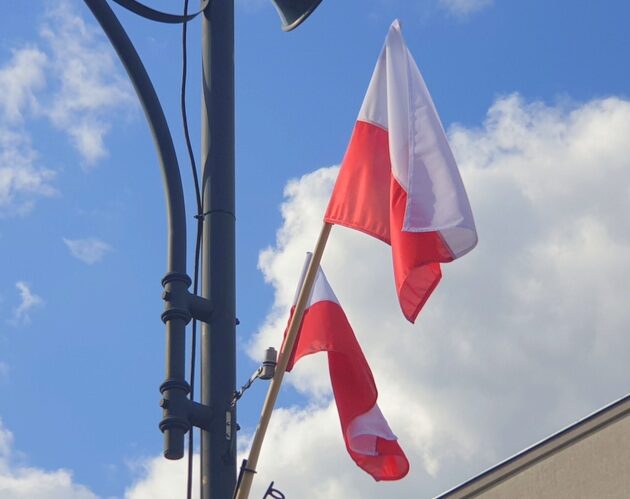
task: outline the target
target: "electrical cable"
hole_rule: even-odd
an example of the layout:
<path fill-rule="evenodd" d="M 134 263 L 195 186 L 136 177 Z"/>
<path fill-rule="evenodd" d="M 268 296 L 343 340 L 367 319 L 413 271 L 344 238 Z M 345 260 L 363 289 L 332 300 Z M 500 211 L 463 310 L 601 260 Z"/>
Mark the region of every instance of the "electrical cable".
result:
<path fill-rule="evenodd" d="M 201 248 L 203 224 L 203 201 L 199 183 L 197 168 L 190 138 L 186 108 L 187 59 L 187 36 L 188 6 L 189 0 L 184 0 L 184 9 L 182 27 L 182 68 L 180 106 L 185 139 L 193 176 L 197 209 L 195 217 L 197 224 L 194 261 L 193 292 L 196 296 L 198 292 Z M 193 317 L 192 324 L 191 348 L 190 387 L 190 400 L 194 401 L 196 354 L 197 332 L 197 321 Z M 189 431 L 188 448 L 187 493 L 187 499 L 192 499 L 193 449 L 193 437 L 194 429 L 192 426 Z"/>

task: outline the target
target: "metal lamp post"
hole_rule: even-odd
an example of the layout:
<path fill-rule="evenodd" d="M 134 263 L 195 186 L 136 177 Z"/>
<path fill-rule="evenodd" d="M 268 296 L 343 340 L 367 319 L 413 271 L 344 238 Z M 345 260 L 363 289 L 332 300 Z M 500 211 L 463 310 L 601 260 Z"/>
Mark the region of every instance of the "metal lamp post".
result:
<path fill-rule="evenodd" d="M 171 135 L 155 89 L 133 45 L 106 0 L 84 0 L 112 43 L 132 82 L 151 128 L 161 168 L 167 208 L 167 273 L 163 279 L 165 308 L 162 317 L 166 327 L 166 378 L 161 386 L 163 418 L 159 424 L 164 436 L 164 454 L 167 459 L 180 459 L 184 454 L 184 435 L 194 427 L 201 428 L 201 499 L 228 499 L 233 496 L 236 483 L 236 416 L 233 401 L 236 386 L 235 295 L 235 235 L 234 20 L 234 0 L 202 0 L 202 128 L 201 147 L 203 203 L 203 240 L 201 297 L 188 292 L 191 281 L 186 272 L 186 224 L 184 198 L 179 168 Z M 185 377 L 185 328 L 192 317 L 201 321 L 201 404 L 189 399 L 190 386 Z M 313 12 L 322 0 L 272 0 L 281 18 L 283 31 L 289 31 L 295 28 Z M 192 18 L 162 13 L 133 0 L 113 0 L 129 10 L 153 20 L 170 23 L 183 22 Z"/>
<path fill-rule="evenodd" d="M 234 86 L 234 0 L 212 1 L 202 16 L 202 132 L 201 149 L 203 205 L 202 295 L 213 302 L 213 313 L 209 321 L 201 325 L 201 404 L 212 408 L 213 416 L 208 429 L 201 431 L 201 495 L 202 499 L 231 498 L 236 482 L 236 413 L 230 403 L 236 388 L 235 291 L 235 243 Z"/>

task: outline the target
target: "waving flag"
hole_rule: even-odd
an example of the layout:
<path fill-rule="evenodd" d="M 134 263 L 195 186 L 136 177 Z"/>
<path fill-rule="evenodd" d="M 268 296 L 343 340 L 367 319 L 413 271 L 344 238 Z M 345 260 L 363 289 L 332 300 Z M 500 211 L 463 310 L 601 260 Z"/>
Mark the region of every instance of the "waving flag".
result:
<path fill-rule="evenodd" d="M 420 310 L 441 278 L 440 262 L 449 262 L 467 253 L 476 245 L 477 237 L 471 210 L 458 169 L 433 103 L 423 79 L 403 39 L 397 20 L 391 26 L 368 88 L 324 218 L 325 222 L 342 225 L 362 231 L 391 245 L 396 288 L 403 313 L 409 321 L 414 322 Z"/>
<path fill-rule="evenodd" d="M 403 478 L 409 470 L 408 461 L 377 404 L 378 393 L 371 371 L 342 308 L 320 267 L 295 345 L 286 370 L 291 370 L 295 363 L 304 356 L 323 351 L 327 351 L 331 382 L 341 424 L 343 436 L 348 452 L 357 465 L 372 476 L 376 480 L 397 480 Z M 309 253 L 302 277 L 302 282 L 310 257 Z"/>

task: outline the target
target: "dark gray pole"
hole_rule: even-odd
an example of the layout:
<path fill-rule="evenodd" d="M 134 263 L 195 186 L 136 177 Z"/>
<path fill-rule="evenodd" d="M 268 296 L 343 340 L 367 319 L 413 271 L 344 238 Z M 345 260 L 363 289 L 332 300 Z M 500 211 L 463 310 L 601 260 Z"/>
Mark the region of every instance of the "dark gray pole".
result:
<path fill-rule="evenodd" d="M 201 499 L 231 499 L 236 484 L 236 415 L 229 406 L 235 390 L 236 351 L 235 334 L 236 319 L 235 310 L 235 252 L 234 89 L 234 0 L 211 1 L 204 12 L 202 22 L 202 64 L 203 78 L 202 129 L 201 148 L 204 222 L 203 226 L 202 295 L 213 303 L 213 311 L 209 323 L 201 323 L 201 405 L 211 406 L 213 417 L 208 429 L 201 431 Z"/>

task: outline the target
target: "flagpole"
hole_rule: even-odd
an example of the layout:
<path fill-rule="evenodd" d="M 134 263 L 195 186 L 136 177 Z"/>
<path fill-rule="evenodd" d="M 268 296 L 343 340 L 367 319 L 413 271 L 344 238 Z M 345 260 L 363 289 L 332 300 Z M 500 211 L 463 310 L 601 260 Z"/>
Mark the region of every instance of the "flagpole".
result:
<path fill-rule="evenodd" d="M 311 259 L 301 288 L 299 292 L 294 312 L 288 327 L 283 350 L 279 354 L 276 370 L 268 390 L 261 414 L 260 420 L 253 440 L 248 459 L 243 464 L 241 481 L 236 492 L 235 499 L 248 499 L 254 475 L 262 445 L 286 369 L 308 302 L 317 274 L 332 225 L 328 223 L 324 223 Z"/>

